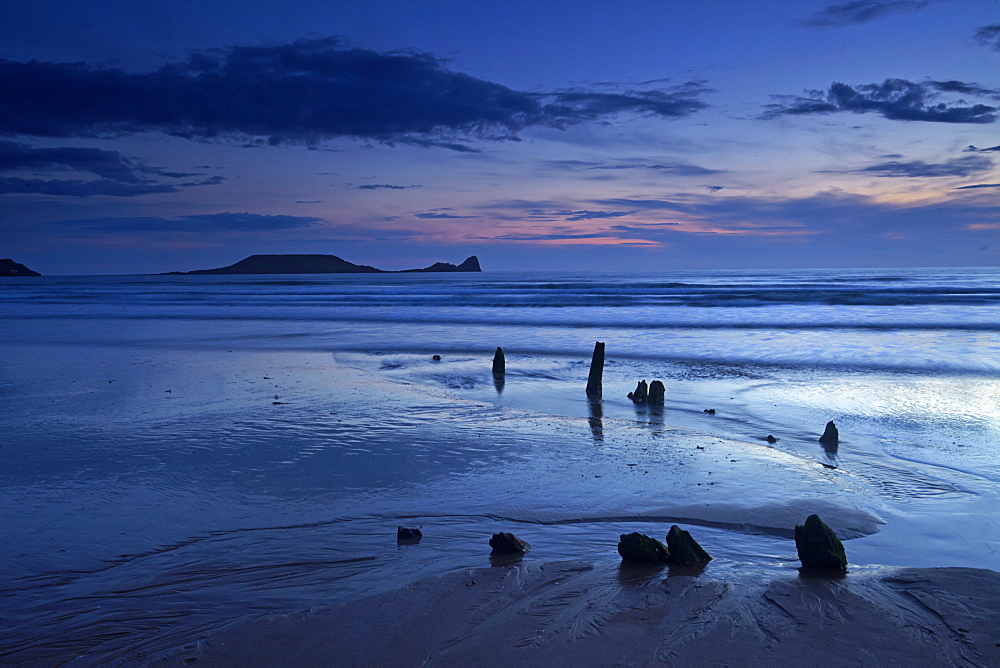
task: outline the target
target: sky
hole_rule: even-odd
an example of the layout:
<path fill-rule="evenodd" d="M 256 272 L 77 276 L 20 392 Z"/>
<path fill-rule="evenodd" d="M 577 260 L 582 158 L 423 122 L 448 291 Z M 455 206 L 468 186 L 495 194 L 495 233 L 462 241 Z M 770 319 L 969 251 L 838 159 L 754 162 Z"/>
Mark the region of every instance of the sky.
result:
<path fill-rule="evenodd" d="M 154 273 L 226 266 L 254 253 L 326 253 L 385 269 L 413 268 L 478 255 L 485 271 L 736 269 L 1000 265 L 1000 3 L 996 0 L 694 0 L 567 1 L 391 0 L 203 1 L 36 0 L 0 3 L 0 253 L 46 275 Z"/>

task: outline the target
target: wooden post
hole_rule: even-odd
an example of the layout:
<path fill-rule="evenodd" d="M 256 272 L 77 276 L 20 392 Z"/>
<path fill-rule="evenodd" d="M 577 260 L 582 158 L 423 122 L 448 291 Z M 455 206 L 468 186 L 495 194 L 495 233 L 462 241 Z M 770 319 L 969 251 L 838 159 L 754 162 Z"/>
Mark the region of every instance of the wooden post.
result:
<path fill-rule="evenodd" d="M 505 357 L 501 347 L 497 347 L 492 365 L 492 372 L 494 376 L 503 376 L 505 373 Z"/>
<path fill-rule="evenodd" d="M 605 344 L 602 342 L 595 342 L 586 391 L 587 396 L 599 399 L 602 397 L 602 383 L 605 349 Z"/>

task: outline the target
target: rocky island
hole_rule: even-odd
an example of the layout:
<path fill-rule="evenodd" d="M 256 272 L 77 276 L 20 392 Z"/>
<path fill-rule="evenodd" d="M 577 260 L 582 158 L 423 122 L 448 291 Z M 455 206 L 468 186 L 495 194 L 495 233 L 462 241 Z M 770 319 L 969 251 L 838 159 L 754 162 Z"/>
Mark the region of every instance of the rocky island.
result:
<path fill-rule="evenodd" d="M 7 259 L 0 259 L 0 276 L 41 276 L 41 274 L 30 269 L 23 265 L 9 258 Z"/>
<path fill-rule="evenodd" d="M 333 255 L 321 254 L 259 254 L 250 256 L 234 264 L 225 267 L 184 272 L 168 272 L 172 275 L 239 274 L 317 274 L 340 273 L 397 273 L 420 272 L 482 272 L 477 256 L 471 256 L 458 265 L 448 263 L 438 262 L 426 268 L 405 270 L 398 272 L 387 271 L 364 265 L 355 264 Z"/>

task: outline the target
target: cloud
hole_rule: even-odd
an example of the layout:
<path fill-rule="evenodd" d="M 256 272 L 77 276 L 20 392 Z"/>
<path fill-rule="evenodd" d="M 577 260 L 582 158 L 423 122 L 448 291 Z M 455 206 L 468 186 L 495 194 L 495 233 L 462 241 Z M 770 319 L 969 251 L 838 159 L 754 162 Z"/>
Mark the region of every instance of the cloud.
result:
<path fill-rule="evenodd" d="M 616 218 L 635 214 L 636 210 L 626 211 L 599 211 L 581 210 L 583 211 L 565 212 L 560 215 L 568 215 L 567 221 L 576 221 L 593 219 Z"/>
<path fill-rule="evenodd" d="M 198 182 L 168 183 L 153 177 L 176 179 L 197 176 L 189 173 L 171 172 L 143 165 L 116 151 L 74 147 L 36 148 L 26 143 L 0 140 L 0 171 L 62 172 L 70 170 L 94 174 L 100 178 L 93 180 L 10 177 L 0 178 L 0 194 L 39 194 L 83 197 L 97 195 L 128 197 L 156 193 L 172 193 L 183 187 L 218 184 L 225 180 L 219 175 Z"/>
<path fill-rule="evenodd" d="M 398 190 L 407 189 L 419 188 L 422 186 L 416 185 L 406 185 L 406 186 L 386 184 L 368 184 L 356 186 L 359 189 L 367 190 L 388 189 Z"/>
<path fill-rule="evenodd" d="M 953 249 L 963 235 L 992 226 L 1000 226 L 1000 208 L 996 207 L 994 198 L 983 191 L 966 191 L 951 198 L 919 203 L 898 203 L 846 192 L 832 190 L 805 197 L 734 196 L 723 198 L 707 195 L 678 195 L 669 199 L 622 198 L 595 200 L 594 204 L 611 207 L 630 207 L 638 210 L 635 223 L 616 227 L 621 235 L 670 244 L 677 242 L 679 235 L 720 239 L 753 238 L 771 243 L 804 244 L 810 237 L 817 240 L 802 248 L 811 247 L 822 253 L 824 247 L 860 248 L 869 241 L 873 246 L 884 247 L 888 238 L 901 242 L 908 239 L 927 248 L 936 244 Z"/>
<path fill-rule="evenodd" d="M 958 187 L 954 190 L 982 189 L 980 188 L 1000 188 L 1000 183 L 995 183 L 991 184 L 980 184 L 964 186 Z"/>
<path fill-rule="evenodd" d="M 724 170 L 711 169 L 688 163 L 674 162 L 653 162 L 637 159 L 622 159 L 611 162 L 600 162 L 577 160 L 565 160 L 545 161 L 546 165 L 553 168 L 569 171 L 582 170 L 650 170 L 680 176 L 704 176 L 724 173 Z"/>
<path fill-rule="evenodd" d="M 441 212 L 425 212 L 423 213 L 414 214 L 417 218 L 426 219 L 465 219 L 476 218 L 479 216 L 459 215 Z"/>
<path fill-rule="evenodd" d="M 63 137 L 115 136 L 153 130 L 194 139 L 229 139 L 266 138 L 268 143 L 299 142 L 314 144 L 327 138 L 346 137 L 447 147 L 459 151 L 473 150 L 461 143 L 465 138 L 512 139 L 523 129 L 533 126 L 563 127 L 632 112 L 667 119 L 686 117 L 708 106 L 699 99 L 708 90 L 702 82 L 690 82 L 659 90 L 625 90 L 614 93 L 575 89 L 527 93 L 448 69 L 447 62 L 429 53 L 383 52 L 345 47 L 335 38 L 320 38 L 268 46 L 230 46 L 192 53 L 189 58 L 151 72 L 137 73 L 84 63 L 20 62 L 0 59 L 0 134 Z"/>
<path fill-rule="evenodd" d="M 970 145 L 962 152 L 996 152 L 1000 151 L 1000 145 L 995 146 L 987 148 L 978 148 L 974 145 Z"/>
<path fill-rule="evenodd" d="M 1000 92 L 957 81 L 916 83 L 904 79 L 890 78 L 881 83 L 853 86 L 839 82 L 832 84 L 827 92 L 813 90 L 808 97 L 795 97 L 775 96 L 785 101 L 769 105 L 763 117 L 767 119 L 785 115 L 825 114 L 839 112 L 876 113 L 890 120 L 954 123 L 994 123 L 997 119 L 997 107 L 981 104 L 964 106 L 962 100 L 951 106 L 943 102 L 936 102 L 937 92 L 951 92 L 962 86 L 996 95 Z"/>
<path fill-rule="evenodd" d="M 626 112 L 641 113 L 664 118 L 680 118 L 688 116 L 706 107 L 697 97 L 709 91 L 702 80 L 675 86 L 666 91 L 661 90 L 645 91 L 630 91 L 619 93 L 604 93 L 588 91 L 583 89 L 568 89 L 538 96 L 545 101 L 539 124 L 562 128 L 587 120 L 593 120 Z"/>
<path fill-rule="evenodd" d="M 470 153 L 482 153 L 480 150 L 454 140 L 431 139 L 430 138 L 398 135 L 390 138 L 377 138 L 384 144 L 390 146 L 394 146 L 398 144 L 410 145 L 425 148 L 443 148 L 457 152 Z M 516 136 L 510 135 L 502 138 L 513 141 L 517 140 Z M 492 137 L 499 140 L 501 137 Z"/>
<path fill-rule="evenodd" d="M 188 232 L 255 232 L 296 229 L 311 226 L 323 220 L 319 218 L 298 216 L 223 212 L 223 213 L 190 215 L 173 218 L 155 217 L 117 217 L 74 219 L 53 221 L 48 224 L 61 227 L 109 233 L 148 233 L 165 232 L 169 233 Z"/>
<path fill-rule="evenodd" d="M 505 241 L 565 241 L 589 239 L 594 240 L 608 240 L 608 234 L 601 232 L 595 233 L 563 233 L 541 234 L 509 234 L 494 236 L 481 236 L 472 238 L 478 240 Z"/>
<path fill-rule="evenodd" d="M 972 83 L 955 80 L 940 81 L 928 80 L 926 84 L 940 91 L 989 97 L 1000 98 L 1000 90 L 988 88 Z"/>
<path fill-rule="evenodd" d="M 584 200 L 573 203 L 518 199 L 485 202 L 478 207 L 488 219 L 503 222 L 494 228 L 479 225 L 461 230 L 463 240 L 490 240 L 500 243 L 554 245 L 599 245 L 608 247 L 635 245 L 701 249 L 697 252 L 712 253 L 726 247 L 735 253 L 745 253 L 747 248 L 771 249 L 768 253 L 789 252 L 788 259 L 822 256 L 858 259 L 877 247 L 885 257 L 890 257 L 895 244 L 910 244 L 910 249 L 945 248 L 953 250 L 975 241 L 969 238 L 975 230 L 970 225 L 1000 226 L 1000 213 L 992 191 L 982 189 L 953 192 L 946 196 L 916 201 L 897 201 L 832 189 L 802 197 L 735 195 L 723 197 L 704 190 L 679 192 L 667 197 L 631 197 Z M 628 218 L 568 220 L 573 211 L 629 212 Z"/>
<path fill-rule="evenodd" d="M 981 43 L 996 51 L 1000 51 L 1000 23 L 979 27 L 974 34 L 974 38 Z"/>
<path fill-rule="evenodd" d="M 652 170 L 679 176 L 701 176 L 712 175 L 723 173 L 722 170 L 717 170 L 706 168 L 691 164 L 685 163 L 654 163 L 652 164 L 629 164 L 601 165 L 590 167 L 590 169 L 603 170 L 642 169 Z"/>
<path fill-rule="evenodd" d="M 860 169 L 835 172 L 839 173 L 868 174 L 883 177 L 901 177 L 905 178 L 924 177 L 934 178 L 943 177 L 967 177 L 990 170 L 993 165 L 991 158 L 983 156 L 968 156 L 949 160 L 943 163 L 928 163 L 919 160 L 906 162 L 892 161 L 872 165 Z"/>
<path fill-rule="evenodd" d="M 28 179 L 16 177 L 0 178 L 0 194 L 38 194 L 83 197 L 98 195 L 125 197 L 144 195 L 155 193 L 168 193 L 177 192 L 178 188 L 172 184 L 126 183 L 112 179 L 82 180 L 62 180 Z"/>
<path fill-rule="evenodd" d="M 161 170 L 151 169 L 138 165 L 118 152 L 91 148 L 62 147 L 56 148 L 34 148 L 26 143 L 7 141 L 0 141 L 0 171 L 31 169 L 69 169 L 92 173 L 101 177 L 127 183 L 138 183 L 144 180 L 144 174 L 162 174 Z M 173 177 L 193 176 L 193 174 L 184 174 L 170 173 Z"/>
<path fill-rule="evenodd" d="M 914 11 L 921 9 L 927 6 L 930 0 L 852 0 L 831 5 L 815 14 L 804 23 L 808 26 L 817 28 L 840 27 L 865 23 L 895 12 Z"/>
<path fill-rule="evenodd" d="M 522 220 L 526 218 L 536 221 L 547 222 L 568 221 L 573 222 L 585 220 L 616 218 L 627 216 L 634 214 L 636 210 L 616 211 L 610 211 L 578 210 L 562 208 L 550 208 L 549 203 L 525 202 L 518 200 L 509 200 L 483 205 L 483 209 L 522 209 L 523 213 L 516 214 L 512 216 L 498 216 L 491 213 L 490 217 L 499 220 Z"/>

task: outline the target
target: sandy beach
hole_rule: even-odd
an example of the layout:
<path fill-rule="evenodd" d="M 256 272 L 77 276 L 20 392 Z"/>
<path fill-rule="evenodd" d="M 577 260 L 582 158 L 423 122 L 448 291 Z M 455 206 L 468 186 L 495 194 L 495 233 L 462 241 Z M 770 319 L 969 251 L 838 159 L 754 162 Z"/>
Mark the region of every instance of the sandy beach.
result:
<path fill-rule="evenodd" d="M 398 303 L 485 290 L 492 300 L 523 299 L 524 278 L 437 282 L 427 295 L 427 282 L 294 279 L 285 281 L 145 277 L 36 285 L 11 307 L 0 357 L 3 424 L 0 500 L 8 549 L 1 551 L 0 665 L 176 665 L 784 665 L 996 665 L 999 554 L 995 508 L 1000 491 L 991 333 L 972 327 L 919 329 L 934 365 L 914 370 L 908 348 L 915 331 L 906 311 L 864 311 L 879 327 L 832 326 L 853 313 L 817 311 L 811 297 L 787 308 L 814 324 L 791 331 L 758 311 L 706 309 L 482 307 L 478 296 L 466 306 L 358 306 L 357 294 L 381 293 Z M 639 532 L 662 539 L 674 523 L 692 534 L 714 559 L 700 572 L 624 567 L 616 549 L 620 534 Z M 801 577 L 792 529 L 815 512 L 843 539 L 850 564 L 846 578 Z M 596 331 L 608 344 L 602 401 L 592 403 L 583 392 Z M 503 530 L 532 544 L 519 561 L 491 559 L 488 540 Z M 633 404 L 627 397 L 639 378 L 664 380 L 668 400 L 663 407 Z M 506 344 L 506 377 L 501 387 L 490 372 L 495 346 L 475 348 L 482 339 Z M 419 544 L 396 544 L 399 525 L 422 528 Z M 841 427 L 836 448 L 817 441 L 830 419 Z M 550 302 L 551 276 L 527 282 Z M 897 364 L 891 370 L 868 363 L 875 357 Z"/>
<path fill-rule="evenodd" d="M 580 562 L 535 563 L 526 557 L 524 563 L 463 571 L 414 583 L 396 591 L 329 609 L 269 617 L 234 628 L 159 658 L 153 665 L 176 666 L 405 666 L 438 665 L 541 666 L 564 665 L 786 666 L 795 665 L 894 666 L 991 666 L 1000 661 L 997 627 L 1000 622 L 1000 573 L 977 568 L 902 569 L 856 577 L 792 576 L 731 582 L 713 578 L 711 574 L 683 575 L 623 565 L 611 568 Z"/>

